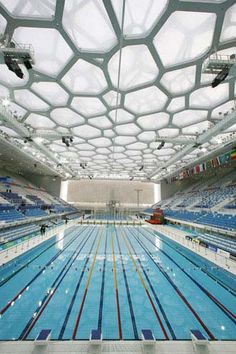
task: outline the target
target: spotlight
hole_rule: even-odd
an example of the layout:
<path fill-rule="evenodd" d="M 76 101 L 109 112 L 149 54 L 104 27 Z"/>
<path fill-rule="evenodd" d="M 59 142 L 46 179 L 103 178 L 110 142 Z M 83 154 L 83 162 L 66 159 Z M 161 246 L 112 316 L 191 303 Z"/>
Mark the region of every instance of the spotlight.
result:
<path fill-rule="evenodd" d="M 18 77 L 21 79 L 23 79 L 24 76 L 22 71 L 17 62 L 15 61 L 17 60 L 13 60 L 9 55 L 5 55 L 4 58 L 5 63 L 10 71 L 14 72 L 17 76 Z"/>
<path fill-rule="evenodd" d="M 142 171 L 144 169 L 144 165 L 141 165 L 140 169 L 139 167 L 139 171 Z"/>
<path fill-rule="evenodd" d="M 165 144 L 165 142 L 163 139 L 159 145 L 158 144 L 157 150 L 159 150 L 163 148 Z"/>
<path fill-rule="evenodd" d="M 219 72 L 213 81 L 211 85 L 212 87 L 213 88 L 214 88 L 220 84 L 221 82 L 225 80 L 229 73 L 229 69 L 230 68 L 226 67 L 222 69 L 221 72 Z"/>
<path fill-rule="evenodd" d="M 73 137 L 71 137 L 69 138 L 71 143 L 73 143 Z"/>
<path fill-rule="evenodd" d="M 23 62 L 27 70 L 33 69 L 32 68 L 32 66 L 29 60 L 27 59 L 26 58 Z"/>

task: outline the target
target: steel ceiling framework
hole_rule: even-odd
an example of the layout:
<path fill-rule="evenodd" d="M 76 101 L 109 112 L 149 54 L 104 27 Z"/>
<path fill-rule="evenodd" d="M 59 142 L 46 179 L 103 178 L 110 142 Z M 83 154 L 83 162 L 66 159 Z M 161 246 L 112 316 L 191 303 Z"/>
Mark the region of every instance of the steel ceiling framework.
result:
<path fill-rule="evenodd" d="M 236 115 L 234 111 L 223 115 L 234 106 L 235 88 L 235 78 L 229 78 L 215 90 L 210 87 L 213 76 L 201 74 L 202 65 L 207 56 L 215 50 L 235 54 L 235 27 L 236 6 L 234 0 L 216 1 L 148 0 L 137 6 L 135 0 L 118 1 L 114 0 L 66 0 L 16 1 L 13 7 L 11 0 L 0 0 L 0 28 L 17 42 L 32 44 L 35 50 L 35 66 L 23 80 L 17 79 L 1 65 L 0 78 L 0 94 L 2 98 L 9 96 L 12 104 L 5 110 L 1 108 L 0 128 L 18 148 L 23 148 L 25 136 L 32 137 L 32 142 L 27 143 L 28 154 L 38 150 L 38 158 L 64 177 L 89 178 L 120 177 L 144 180 L 158 180 L 166 177 L 174 171 L 190 164 L 201 154 L 203 146 L 206 156 L 221 147 L 221 142 L 236 130 Z M 74 141 L 68 149 L 61 141 L 61 136 L 74 136 Z M 166 141 L 161 151 L 156 149 L 160 141 Z M 82 169 L 79 163 L 86 163 L 86 168 Z M 122 5 L 124 20 L 122 32 Z M 155 19 L 154 14 L 160 6 Z"/>

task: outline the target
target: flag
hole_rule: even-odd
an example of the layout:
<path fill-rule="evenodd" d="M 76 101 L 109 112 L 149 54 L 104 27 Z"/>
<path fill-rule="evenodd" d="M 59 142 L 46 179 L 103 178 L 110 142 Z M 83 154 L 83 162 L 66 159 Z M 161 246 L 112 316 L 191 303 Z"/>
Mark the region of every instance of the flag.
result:
<path fill-rule="evenodd" d="M 221 165 L 229 162 L 231 158 L 231 156 L 230 152 L 228 152 L 224 154 L 219 156 L 219 160 Z"/>
<path fill-rule="evenodd" d="M 231 160 L 236 160 L 236 149 L 235 149 L 231 151 Z"/>
<path fill-rule="evenodd" d="M 210 161 L 212 161 L 212 166 L 214 167 L 218 167 L 220 164 L 219 158 L 217 157 L 216 157 Z"/>
<path fill-rule="evenodd" d="M 200 165 L 196 165 L 198 166 L 195 166 L 195 173 L 197 174 L 201 172 L 200 167 Z"/>
<path fill-rule="evenodd" d="M 206 169 L 208 169 L 212 167 L 212 160 L 208 160 L 206 163 Z"/>

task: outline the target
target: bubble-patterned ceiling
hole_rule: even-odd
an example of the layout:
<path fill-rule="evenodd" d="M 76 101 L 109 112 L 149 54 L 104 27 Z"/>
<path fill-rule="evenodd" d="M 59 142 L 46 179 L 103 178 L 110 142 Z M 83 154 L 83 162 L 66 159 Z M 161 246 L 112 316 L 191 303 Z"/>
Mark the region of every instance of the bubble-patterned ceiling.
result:
<path fill-rule="evenodd" d="M 235 78 L 230 76 L 221 84 L 214 89 L 210 86 L 214 76 L 202 73 L 202 64 L 209 54 L 216 50 L 226 54 L 233 54 L 236 50 L 236 5 L 234 0 L 143 0 L 0 0 L 0 30 L 18 43 L 32 44 L 35 63 L 30 71 L 21 66 L 25 78 L 20 79 L 1 62 L 0 69 L 0 98 L 10 97 L 10 104 L 6 109 L 17 121 L 17 125 L 0 117 L 0 130 L 28 154 L 48 165 L 62 176 L 88 178 L 160 179 L 217 148 L 219 141 L 236 130 L 236 125 L 222 130 L 199 146 L 189 146 L 187 139 L 193 140 L 209 130 L 225 116 L 221 113 L 229 110 L 234 106 L 235 88 Z M 68 147 L 61 141 L 63 136 L 73 136 L 73 141 Z M 25 145 L 23 141 L 26 129 L 34 138 Z M 157 149 L 162 138 L 165 143 L 162 149 Z"/>

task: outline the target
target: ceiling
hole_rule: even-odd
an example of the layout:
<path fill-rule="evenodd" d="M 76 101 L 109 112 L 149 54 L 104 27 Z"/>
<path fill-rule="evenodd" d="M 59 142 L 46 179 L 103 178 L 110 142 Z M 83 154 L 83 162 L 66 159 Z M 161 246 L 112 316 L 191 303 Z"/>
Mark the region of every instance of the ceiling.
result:
<path fill-rule="evenodd" d="M 233 108 L 236 94 L 235 77 L 229 77 L 214 89 L 210 85 L 215 76 L 202 73 L 203 61 L 215 50 L 223 54 L 234 54 L 236 49 L 236 5 L 234 0 L 195 1 L 169 0 L 67 0 L 0 0 L 0 29 L 17 43 L 30 44 L 34 52 L 34 68 L 28 71 L 22 66 L 24 78 L 20 79 L 2 63 L 0 67 L 0 96 L 2 103 L 0 110 L 0 129 L 2 137 L 24 151 L 25 155 L 40 162 L 63 177 L 90 178 L 114 178 L 144 180 L 159 180 L 216 150 L 226 139 L 235 139 L 236 116 L 227 124 L 218 125 L 225 119 L 224 113 Z M 62 142 L 62 136 L 70 136 L 74 139 L 69 148 Z M 24 143 L 25 136 L 33 137 L 31 142 Z M 4 106 L 6 97 L 10 99 L 10 104 Z M 193 144 L 204 134 L 200 144 Z M 166 143 L 158 150 L 161 141 Z"/>

